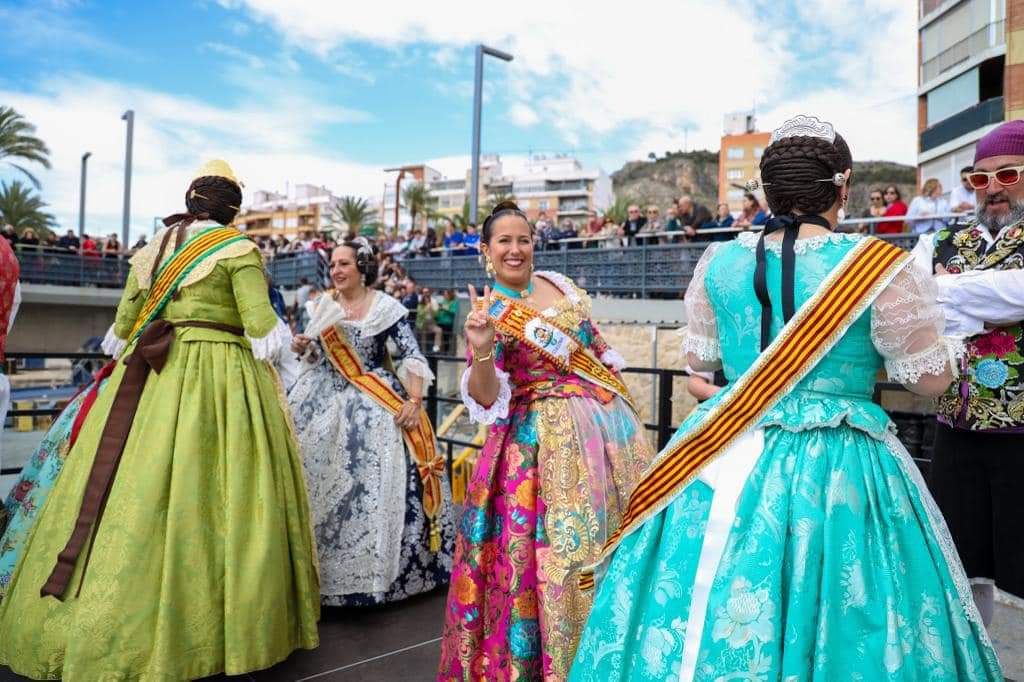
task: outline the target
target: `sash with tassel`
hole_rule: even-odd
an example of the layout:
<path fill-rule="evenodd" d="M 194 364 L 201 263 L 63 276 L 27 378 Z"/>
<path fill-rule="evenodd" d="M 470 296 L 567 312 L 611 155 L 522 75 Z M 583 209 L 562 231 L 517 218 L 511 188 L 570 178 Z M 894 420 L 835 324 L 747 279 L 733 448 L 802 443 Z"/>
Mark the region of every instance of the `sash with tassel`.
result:
<path fill-rule="evenodd" d="M 445 460 L 438 454 L 433 428 L 425 411 L 420 409 L 418 425 L 413 429 L 400 429 L 410 453 L 415 460 L 423 488 L 422 501 L 424 512 L 430 524 L 430 551 L 437 552 L 441 547 L 440 523 L 438 518 L 443 502 L 442 483 L 445 470 Z M 339 325 L 331 325 L 320 333 L 320 339 L 329 360 L 334 368 L 351 383 L 391 414 L 397 415 L 406 401 L 382 378 L 365 370 L 357 352 L 352 348 L 349 340 Z"/>
<path fill-rule="evenodd" d="M 867 238 L 858 244 L 830 274 L 813 297 L 806 302 L 749 369 L 737 381 L 727 396 L 708 412 L 705 419 L 691 431 L 668 445 L 653 461 L 632 493 L 620 526 L 608 538 L 596 562 L 579 573 L 579 586 L 584 590 L 594 588 L 594 571 L 605 562 L 624 538 L 666 507 L 687 486 L 696 478 L 704 467 L 723 453 L 742 434 L 757 424 L 761 417 L 810 372 L 838 341 L 851 323 L 867 310 L 876 297 L 912 257 L 906 252 L 879 239 Z"/>
<path fill-rule="evenodd" d="M 553 320 L 545 317 L 538 311 L 520 302 L 495 292 L 492 297 L 488 312 L 496 330 L 504 335 L 514 338 L 530 347 L 564 371 L 571 371 L 582 378 L 618 395 L 636 412 L 635 406 L 627 386 L 620 378 L 592 354 L 590 350 L 576 335 L 575 330 L 566 329 Z"/>

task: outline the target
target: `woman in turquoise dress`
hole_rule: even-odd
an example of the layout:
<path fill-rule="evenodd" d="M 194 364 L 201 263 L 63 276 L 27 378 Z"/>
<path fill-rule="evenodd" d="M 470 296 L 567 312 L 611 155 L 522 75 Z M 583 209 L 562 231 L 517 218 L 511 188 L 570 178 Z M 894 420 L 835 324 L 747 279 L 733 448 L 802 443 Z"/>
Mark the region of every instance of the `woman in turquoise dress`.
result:
<path fill-rule="evenodd" d="M 112 363 L 104 367 L 89 384 L 83 387 L 68 403 L 51 425 L 28 461 L 3 504 L 3 518 L 0 522 L 0 600 L 2 600 L 33 523 L 59 476 L 68 452 L 73 444 L 77 424 L 80 428 L 82 419 L 103 386 L 113 367 Z"/>
<path fill-rule="evenodd" d="M 838 340 L 798 384 L 659 510 L 624 536 L 599 576 L 594 604 L 569 677 L 572 681 L 753 680 L 1000 680 L 1002 675 L 943 519 L 885 412 L 871 401 L 876 375 L 884 365 L 890 378 L 921 394 L 936 396 L 950 383 L 958 344 L 942 336 L 943 320 L 928 276 L 910 264 L 899 269 L 866 310 L 841 330 Z M 847 145 L 829 124 L 802 116 L 776 130 L 760 164 L 768 202 L 777 217 L 762 236 L 750 233 L 706 251 L 686 295 L 688 335 L 683 346 L 694 369 L 723 369 L 730 385 L 693 411 L 672 442 L 692 432 L 723 399 L 792 315 L 865 237 L 831 232 L 848 191 L 852 163 Z"/>

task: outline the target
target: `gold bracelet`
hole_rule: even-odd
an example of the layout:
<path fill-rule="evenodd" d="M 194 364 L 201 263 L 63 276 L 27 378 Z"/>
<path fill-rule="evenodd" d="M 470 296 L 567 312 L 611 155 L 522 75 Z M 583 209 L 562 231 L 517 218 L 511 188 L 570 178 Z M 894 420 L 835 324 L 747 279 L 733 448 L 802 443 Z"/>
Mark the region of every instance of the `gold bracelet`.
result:
<path fill-rule="evenodd" d="M 418 406 L 423 404 L 422 403 L 422 398 L 420 397 L 415 397 L 415 398 L 410 396 L 407 401 L 410 402 Z"/>
<path fill-rule="evenodd" d="M 477 356 L 474 354 L 473 362 L 485 362 L 493 359 L 494 355 L 493 349 L 486 355 L 482 356 Z"/>

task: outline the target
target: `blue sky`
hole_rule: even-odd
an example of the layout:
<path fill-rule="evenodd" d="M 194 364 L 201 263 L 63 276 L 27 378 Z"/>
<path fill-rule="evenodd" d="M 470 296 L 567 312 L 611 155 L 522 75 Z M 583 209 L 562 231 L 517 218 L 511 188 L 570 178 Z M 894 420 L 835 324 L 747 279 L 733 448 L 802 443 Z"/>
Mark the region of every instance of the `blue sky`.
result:
<path fill-rule="evenodd" d="M 829 0 L 774 2 L 763 0 L 665 2 L 637 0 L 626 5 L 526 0 L 503 8 L 467 1 L 362 3 L 267 0 L 147 2 L 0 1 L 0 103 L 15 107 L 34 123 L 52 150 L 53 170 L 40 173 L 44 196 L 63 226 L 77 221 L 79 157 L 91 150 L 88 213 L 93 231 L 110 232 L 120 225 L 125 108 L 137 113 L 132 230 L 149 231 L 154 216 L 176 211 L 192 168 L 213 155 L 228 159 L 249 188 L 284 189 L 286 182 L 324 184 L 337 193 L 379 197 L 386 166 L 426 161 L 448 175 L 461 175 L 468 162 L 474 44 L 482 40 L 516 55 L 511 64 L 487 60 L 483 151 L 500 154 L 512 168 L 530 152 L 573 152 L 587 165 L 614 171 L 626 161 L 685 147 L 717 149 L 724 112 L 756 106 L 761 126 L 767 130 L 794 113 L 815 113 L 833 121 L 850 141 L 856 157 L 914 161 L 916 16 L 909 0 L 867 0 L 856 13 Z"/>

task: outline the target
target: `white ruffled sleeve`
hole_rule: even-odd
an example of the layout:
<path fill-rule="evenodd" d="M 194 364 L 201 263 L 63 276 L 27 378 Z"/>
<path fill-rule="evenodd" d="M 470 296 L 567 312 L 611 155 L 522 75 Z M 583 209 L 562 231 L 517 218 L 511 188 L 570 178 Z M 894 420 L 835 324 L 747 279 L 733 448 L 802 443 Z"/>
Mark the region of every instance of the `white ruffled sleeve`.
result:
<path fill-rule="evenodd" d="M 620 372 L 627 367 L 627 363 L 624 357 L 615 349 L 609 346 L 601 353 L 599 360 L 606 366 L 614 371 Z"/>
<path fill-rule="evenodd" d="M 101 350 L 106 354 L 116 360 L 120 358 L 124 351 L 127 345 L 127 340 L 119 338 L 115 331 L 116 323 L 110 326 L 101 343 Z"/>
<path fill-rule="evenodd" d="M 885 367 L 890 380 L 905 384 L 914 384 L 926 375 L 939 376 L 947 372 L 955 375 L 964 352 L 963 339 L 943 335 L 945 324 L 943 312 L 936 299 L 937 290 L 933 278 L 911 261 L 880 294 L 873 304 L 871 316 L 871 337 L 874 345 L 885 361 Z"/>
<path fill-rule="evenodd" d="M 252 347 L 253 356 L 258 360 L 276 361 L 282 352 L 290 347 L 292 336 L 291 331 L 287 324 L 278 319 L 277 324 L 266 336 L 255 338 L 245 335 Z"/>
<path fill-rule="evenodd" d="M 489 425 L 508 416 L 512 394 L 509 374 L 495 366 L 495 371 L 499 384 L 499 391 L 493 404 L 489 407 L 484 407 L 474 400 L 470 394 L 468 387 L 472 365 L 463 372 L 460 383 L 461 397 L 469 412 L 470 419 L 476 423 Z"/>
<path fill-rule="evenodd" d="M 687 326 L 683 336 L 682 349 L 683 354 L 692 353 L 703 361 L 711 363 L 721 359 L 717 322 L 711 302 L 707 294 L 705 278 L 708 267 L 720 244 L 712 243 L 705 251 L 694 269 L 694 273 L 684 298 Z"/>

